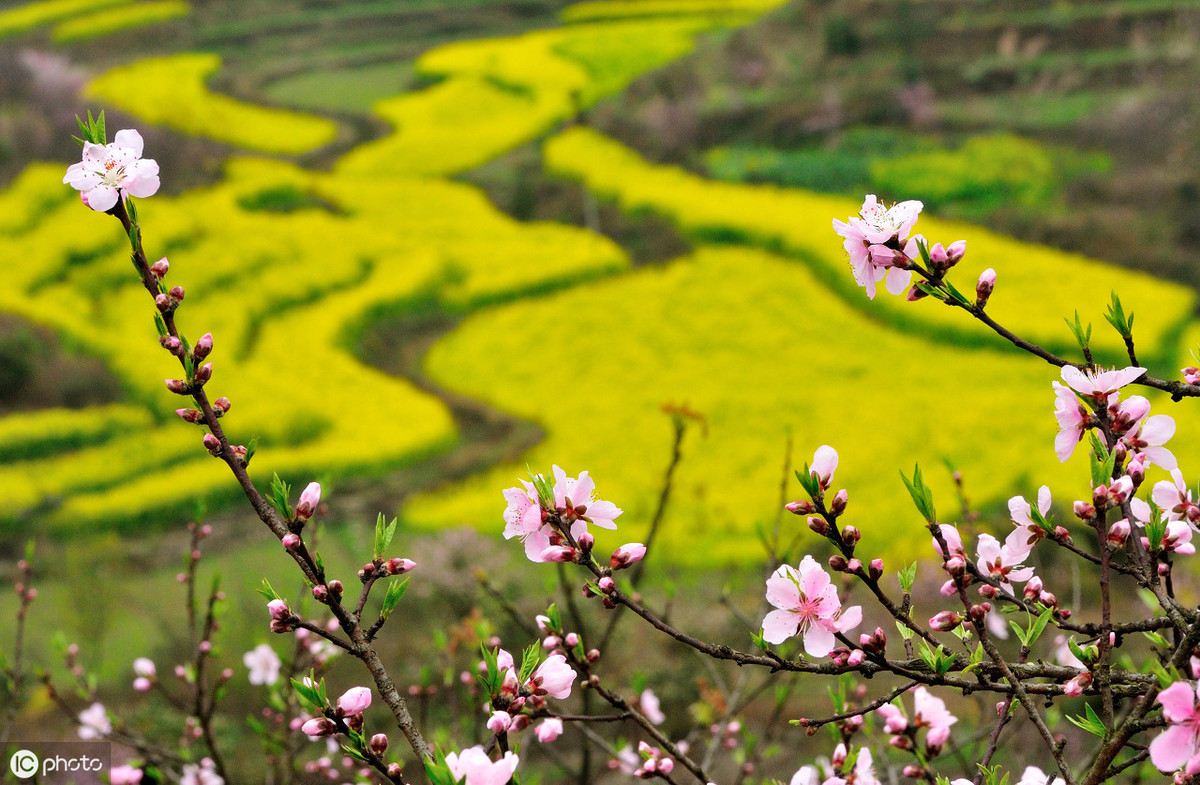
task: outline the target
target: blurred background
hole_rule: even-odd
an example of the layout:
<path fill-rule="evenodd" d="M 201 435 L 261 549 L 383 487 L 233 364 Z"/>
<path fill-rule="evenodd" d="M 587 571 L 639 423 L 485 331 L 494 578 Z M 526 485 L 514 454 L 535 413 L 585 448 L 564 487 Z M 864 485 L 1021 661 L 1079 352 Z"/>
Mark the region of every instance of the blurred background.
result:
<path fill-rule="evenodd" d="M 897 566 L 926 552 L 919 519 L 895 473 L 919 460 L 946 516 L 1003 523 L 1006 498 L 1047 483 L 1069 495 L 1086 480 L 1083 463 L 1061 465 L 1053 454 L 1052 372 L 943 308 L 856 289 L 830 220 L 856 214 L 866 193 L 926 205 L 917 229 L 933 242 L 969 242 L 956 284 L 966 292 L 986 266 L 999 273 L 991 310 L 1002 323 L 1056 351 L 1073 351 L 1064 317 L 1094 322 L 1097 361 L 1126 365 L 1122 343 L 1101 318 L 1113 290 L 1133 313 L 1140 362 L 1169 379 L 1196 362 L 1195 290 L 1200 281 L 1200 4 L 1185 0 L 614 0 L 574 3 L 548 0 L 48 0 L 0 4 L 0 187 L 0 574 L 11 576 L 28 540 L 37 541 L 40 576 L 29 645 L 49 663 L 58 642 L 79 641 L 103 689 L 122 691 L 134 656 L 170 661 L 189 645 L 177 624 L 189 520 L 214 525 L 204 569 L 223 574 L 230 605 L 223 642 L 230 664 L 268 635 L 256 584 L 294 585 L 277 545 L 238 501 L 236 485 L 172 411 L 181 404 L 160 383 L 179 371 L 156 344 L 152 308 L 129 268 L 118 223 L 84 208 L 61 174 L 77 157 L 75 114 L 105 110 L 109 132 L 137 127 L 162 171 L 162 190 L 139 204 L 148 256 L 170 258 L 170 283 L 187 288 L 178 320 L 188 338 L 215 334 L 213 394 L 232 398 L 227 427 L 234 441 L 258 444 L 251 475 L 325 484 L 325 561 L 351 573 L 364 560 L 377 511 L 401 519 L 400 547 L 421 565 L 411 596 L 434 607 L 388 646 L 402 680 L 435 693 L 457 677 L 452 665 L 428 666 L 435 628 L 499 608 L 470 576 L 478 568 L 537 612 L 555 592 L 553 569 L 529 570 L 515 544 L 500 541 L 502 490 L 532 469 L 591 470 L 601 496 L 625 508 L 620 534 L 600 534 L 600 548 L 646 537 L 678 434 L 682 457 L 672 481 L 651 593 L 715 635 L 748 642 L 747 623 L 715 624 L 706 607 L 714 587 L 755 616 L 767 543 L 793 561 L 815 545 L 778 510 L 801 491 L 788 477 L 822 443 L 834 444 L 864 542 Z M 716 694 L 704 678 L 659 685 L 666 703 L 704 719 Z M 258 696 L 234 696 L 225 733 L 238 740 Z M 41 728 L 54 711 L 36 696 L 22 721 Z M 1200 417 L 1180 408 L 1178 444 L 1196 436 Z M 655 668 L 631 652 L 625 669 L 654 684 Z M 15 600 L 3 599 L 0 633 L 7 642 Z"/>

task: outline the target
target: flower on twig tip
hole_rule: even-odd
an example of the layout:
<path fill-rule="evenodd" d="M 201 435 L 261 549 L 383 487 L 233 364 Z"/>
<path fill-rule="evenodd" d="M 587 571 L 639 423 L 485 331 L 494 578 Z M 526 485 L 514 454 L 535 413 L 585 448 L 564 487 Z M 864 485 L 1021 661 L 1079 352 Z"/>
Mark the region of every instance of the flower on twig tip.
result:
<path fill-rule="evenodd" d="M 833 227 L 836 233 L 844 238 L 844 247 L 849 254 L 853 274 L 857 284 L 865 289 L 869 298 L 874 299 L 877 282 L 884 281 L 889 294 L 901 294 L 911 281 L 911 272 L 897 264 L 900 256 L 911 257 L 903 246 L 923 206 L 921 202 L 912 200 L 899 203 L 888 209 L 878 202 L 875 195 L 867 195 L 860 212 L 860 217 L 852 217 L 846 223 L 833 219 Z"/>
<path fill-rule="evenodd" d="M 835 633 L 844 632 L 857 626 L 862 620 L 861 606 L 854 606 L 843 610 L 829 576 L 811 556 L 806 555 L 797 569 L 787 565 L 780 566 L 767 581 L 766 599 L 777 609 L 767 614 L 763 621 L 763 639 L 776 645 L 798 634 L 802 635 L 804 647 L 808 654 L 815 657 L 825 657 L 834 649 Z"/>
<path fill-rule="evenodd" d="M 84 142 L 81 162 L 70 165 L 62 181 L 80 191 L 84 202 L 95 211 L 106 212 L 116 206 L 119 196 L 128 195 L 140 198 L 152 196 L 159 188 L 159 166 L 153 159 L 141 159 L 144 142 L 137 130 L 125 129 L 117 132 L 113 142 L 105 145 Z"/>
<path fill-rule="evenodd" d="M 321 497 L 321 487 L 319 483 L 315 482 L 310 482 L 301 494 L 299 501 L 295 510 L 296 519 L 306 520 L 313 515 L 320 503 Z"/>
<path fill-rule="evenodd" d="M 570 696 L 576 674 L 574 670 L 567 662 L 565 656 L 560 653 L 556 653 L 551 655 L 536 668 L 529 680 L 529 685 L 534 694 L 547 694 L 551 697 L 558 699 L 564 699 Z"/>

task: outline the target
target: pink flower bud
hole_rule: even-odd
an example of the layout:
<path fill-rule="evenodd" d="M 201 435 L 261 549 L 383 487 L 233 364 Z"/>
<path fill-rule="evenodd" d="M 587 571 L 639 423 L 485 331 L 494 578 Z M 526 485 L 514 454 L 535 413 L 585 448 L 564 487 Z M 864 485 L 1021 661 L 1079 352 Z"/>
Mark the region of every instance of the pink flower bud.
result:
<path fill-rule="evenodd" d="M 393 780 L 399 780 L 403 774 L 402 764 L 395 762 L 387 764 L 387 776 Z"/>
<path fill-rule="evenodd" d="M 571 632 L 565 636 L 564 641 L 565 645 L 569 648 L 573 648 L 579 645 L 580 639 L 577 633 Z"/>
<path fill-rule="evenodd" d="M 372 752 L 377 755 L 381 755 L 385 753 L 388 747 L 388 737 L 383 733 L 377 733 L 372 736 L 369 742 L 369 747 Z"/>
<path fill-rule="evenodd" d="M 204 384 L 210 380 L 212 375 L 212 363 L 206 363 L 196 369 L 194 373 L 195 381 L 200 384 Z"/>
<path fill-rule="evenodd" d="M 1093 505 L 1081 500 L 1076 500 L 1073 505 L 1073 511 L 1076 516 L 1084 521 L 1090 521 L 1095 518 L 1096 511 Z"/>
<path fill-rule="evenodd" d="M 903 768 L 902 772 L 905 777 L 914 779 L 922 777 L 923 771 L 919 765 L 913 764 L 908 764 Z"/>
<path fill-rule="evenodd" d="M 582 550 L 589 550 L 594 547 L 595 539 L 593 535 L 589 532 L 585 531 L 576 538 L 577 543 Z"/>
<path fill-rule="evenodd" d="M 563 733 L 563 724 L 561 719 L 557 718 L 547 718 L 534 729 L 535 736 L 540 743 L 549 743 L 554 741 Z"/>
<path fill-rule="evenodd" d="M 861 539 L 861 533 L 855 526 L 850 525 L 843 527 L 842 534 L 844 542 L 851 547 L 855 546 Z"/>
<path fill-rule="evenodd" d="M 562 640 L 556 635 L 547 635 L 542 641 L 542 647 L 547 650 L 551 650 L 557 648 L 562 644 Z"/>
<path fill-rule="evenodd" d="M 169 263 L 167 258 L 165 256 L 150 266 L 150 271 L 156 278 L 160 280 L 166 277 L 169 269 Z"/>
<path fill-rule="evenodd" d="M 202 440 L 204 446 L 212 455 L 219 455 L 221 448 L 220 441 L 212 433 L 205 433 Z"/>
<path fill-rule="evenodd" d="M 284 620 L 292 617 L 292 613 L 288 605 L 283 599 L 275 599 L 268 602 L 267 608 L 272 619 L 277 620 Z"/>
<path fill-rule="evenodd" d="M 1128 519 L 1122 519 L 1113 523 L 1109 530 L 1107 537 L 1108 542 L 1116 546 L 1122 546 L 1127 540 L 1131 533 L 1131 527 Z"/>
<path fill-rule="evenodd" d="M 977 306 L 981 307 L 985 306 L 994 289 L 996 281 L 996 271 L 992 268 L 987 268 L 979 277 L 976 288 Z"/>
<path fill-rule="evenodd" d="M 496 711 L 491 714 L 485 726 L 493 733 L 498 734 L 506 733 L 512 725 L 513 719 L 506 711 Z"/>
<path fill-rule="evenodd" d="M 145 677 L 137 677 L 133 682 L 133 688 L 135 691 L 144 692 L 149 691 L 152 687 L 152 683 L 150 679 Z"/>
<path fill-rule="evenodd" d="M 834 554 L 828 561 L 830 568 L 837 572 L 846 572 L 848 565 L 848 561 L 842 554 Z"/>
<path fill-rule="evenodd" d="M 159 311 L 165 313 L 171 310 L 172 304 L 168 295 L 161 293 L 155 296 L 155 305 Z"/>
<path fill-rule="evenodd" d="M 414 569 L 417 565 L 414 561 L 404 558 L 391 558 L 386 563 L 386 568 L 389 575 L 402 575 Z"/>
<path fill-rule="evenodd" d="M 797 500 L 789 503 L 785 505 L 785 509 L 796 515 L 806 515 L 811 514 L 814 510 L 813 504 L 807 500 Z"/>
<path fill-rule="evenodd" d="M 329 591 L 327 586 L 323 584 L 319 584 L 312 587 L 312 594 L 315 599 L 320 602 L 325 602 L 328 598 Z"/>
<path fill-rule="evenodd" d="M 932 629 L 945 632 L 950 631 L 958 627 L 962 622 L 962 618 L 958 613 L 951 611 L 941 611 L 929 620 L 929 625 Z"/>
<path fill-rule="evenodd" d="M 828 524 L 823 518 L 816 516 L 809 517 L 807 522 L 809 527 L 812 531 L 820 536 L 827 536 L 829 531 Z"/>
<path fill-rule="evenodd" d="M 321 487 L 319 483 L 315 482 L 309 483 L 301 494 L 299 501 L 295 510 L 295 514 L 297 519 L 307 520 L 314 513 L 320 502 L 321 496 Z"/>
<path fill-rule="evenodd" d="M 1185 382 L 1190 385 L 1200 384 L 1200 368 L 1193 367 L 1189 367 L 1181 370 L 1182 375 L 1183 374 Z"/>
<path fill-rule="evenodd" d="M 989 584 L 982 584 L 978 590 L 980 595 L 988 599 L 994 599 L 998 594 L 1000 590 L 996 587 Z"/>
<path fill-rule="evenodd" d="M 670 758 L 663 758 L 658 761 L 658 770 L 663 774 L 670 774 L 674 767 L 674 761 Z"/>
<path fill-rule="evenodd" d="M 869 569 L 869 577 L 874 580 L 880 579 L 884 571 L 884 563 L 882 559 L 875 559 L 870 562 Z"/>
<path fill-rule="evenodd" d="M 548 547 L 540 553 L 538 560 L 542 562 L 570 562 L 575 559 L 577 552 L 574 548 L 562 545 Z"/>
<path fill-rule="evenodd" d="M 310 737 L 314 738 L 328 736 L 335 734 L 337 729 L 336 724 L 328 718 L 324 717 L 310 719 L 302 724 L 301 730 Z"/>
<path fill-rule="evenodd" d="M 615 588 L 615 582 L 610 576 L 604 576 L 597 581 L 597 585 L 603 593 L 611 593 Z"/>
<path fill-rule="evenodd" d="M 1063 693 L 1068 696 L 1073 697 L 1079 697 L 1092 682 L 1092 675 L 1087 671 L 1076 676 L 1067 682 L 1063 687 Z"/>
<path fill-rule="evenodd" d="M 197 361 L 201 361 L 210 354 L 213 348 L 213 337 L 211 333 L 206 333 L 198 339 L 192 350 L 193 358 Z"/>
<path fill-rule="evenodd" d="M 646 547 L 640 543 L 628 543 L 621 546 L 613 552 L 610 558 L 610 567 L 614 570 L 623 569 L 643 559 L 646 553 Z"/>
<path fill-rule="evenodd" d="M 169 297 L 177 303 L 183 300 L 185 296 L 184 288 L 182 286 L 176 285 L 169 290 Z"/>
<path fill-rule="evenodd" d="M 952 577 L 960 577 L 965 574 L 966 568 L 966 561 L 961 555 L 954 555 L 945 561 L 943 567 Z"/>
<path fill-rule="evenodd" d="M 847 660 L 847 664 L 853 667 L 857 666 L 863 662 L 865 658 L 865 654 L 863 650 L 857 649 L 851 652 Z"/>
<path fill-rule="evenodd" d="M 172 379 L 165 379 L 165 384 L 168 390 L 173 393 L 183 395 L 190 394 L 191 390 L 190 386 L 184 380 Z"/>
<path fill-rule="evenodd" d="M 213 402 L 212 406 L 218 417 L 222 416 L 227 413 L 231 406 L 230 398 L 225 397 L 221 397 Z"/>
<path fill-rule="evenodd" d="M 194 424 L 200 422 L 202 419 L 202 415 L 198 410 L 185 408 L 181 408 L 174 411 L 180 418 L 186 422 Z"/>
<path fill-rule="evenodd" d="M 287 533 L 281 540 L 282 545 L 287 549 L 290 550 L 298 547 L 301 541 L 299 535 L 292 533 Z"/>
<path fill-rule="evenodd" d="M 178 337 L 171 335 L 159 337 L 160 345 L 172 354 L 178 355 L 182 353 L 182 343 Z"/>
<path fill-rule="evenodd" d="M 835 495 L 831 504 L 831 511 L 836 514 L 841 514 L 846 509 L 848 502 L 848 491 L 845 489 L 840 489 Z"/>
<path fill-rule="evenodd" d="M 831 763 L 835 768 L 839 768 L 845 764 L 848 752 L 845 743 L 839 743 L 835 749 L 831 757 Z"/>
<path fill-rule="evenodd" d="M 351 688 L 340 697 L 337 702 L 338 709 L 345 715 L 355 715 L 363 713 L 372 703 L 372 694 L 369 688 L 360 686 Z"/>

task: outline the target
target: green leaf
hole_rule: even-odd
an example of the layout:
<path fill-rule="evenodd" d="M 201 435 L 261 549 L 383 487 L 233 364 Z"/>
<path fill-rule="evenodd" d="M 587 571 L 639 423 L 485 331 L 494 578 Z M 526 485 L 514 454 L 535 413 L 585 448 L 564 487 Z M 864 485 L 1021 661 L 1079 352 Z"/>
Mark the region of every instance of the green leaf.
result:
<path fill-rule="evenodd" d="M 561 612 L 556 603 L 550 605 L 547 609 L 546 615 L 549 621 L 549 626 L 552 632 L 557 633 L 562 632 L 562 623 Z"/>
<path fill-rule="evenodd" d="M 951 299 L 965 306 L 970 306 L 971 302 L 958 290 L 948 281 L 943 281 L 943 284 L 949 293 Z"/>
<path fill-rule="evenodd" d="M 161 314 L 162 313 L 156 311 L 154 315 L 157 330 L 160 337 L 167 337 L 169 333 Z"/>
<path fill-rule="evenodd" d="M 280 478 L 276 472 L 273 476 L 267 496 L 273 507 L 284 517 L 289 520 L 293 519 L 294 513 L 290 504 L 290 486 Z"/>
<path fill-rule="evenodd" d="M 1126 316 L 1118 295 L 1115 290 L 1111 292 L 1111 301 L 1108 307 L 1105 318 L 1124 339 L 1132 338 L 1133 312 Z"/>
<path fill-rule="evenodd" d="M 389 584 L 380 611 L 380 617 L 384 620 L 386 620 L 405 594 L 410 578 L 406 578 L 398 582 L 394 581 Z"/>
<path fill-rule="evenodd" d="M 397 524 L 396 518 L 393 518 L 390 523 L 386 523 L 385 516 L 380 512 L 377 517 L 374 542 L 374 559 L 381 559 L 387 552 L 394 536 Z"/>
<path fill-rule="evenodd" d="M 306 685 L 301 679 L 291 679 L 291 683 L 298 697 L 310 712 L 317 716 L 323 713 L 325 708 L 324 691 L 324 680 L 318 681 L 315 677 L 315 673 L 310 670 L 309 679 L 313 686 Z"/>
<path fill-rule="evenodd" d="M 917 571 L 917 563 L 913 562 L 897 573 L 898 581 L 902 592 L 906 594 L 911 594 Z"/>
<path fill-rule="evenodd" d="M 926 521 L 932 524 L 936 522 L 936 514 L 931 490 L 924 483 L 919 465 L 914 465 L 913 476 L 911 480 L 901 472 L 902 479 L 915 505 Z"/>
<path fill-rule="evenodd" d="M 1075 725 L 1085 731 L 1102 739 L 1107 738 L 1107 730 L 1103 723 L 1090 704 L 1085 704 L 1086 717 L 1068 716 L 1066 718 Z"/>
<path fill-rule="evenodd" d="M 536 667 L 540 664 L 542 651 L 540 644 L 535 642 L 530 644 L 523 652 L 519 673 L 519 680 L 522 685 L 529 679 Z"/>
<path fill-rule="evenodd" d="M 1089 345 L 1092 328 L 1090 324 L 1085 328 L 1082 326 L 1078 311 L 1075 311 L 1073 323 L 1070 319 L 1064 319 L 1080 347 L 1086 354 L 1089 350 Z"/>
<path fill-rule="evenodd" d="M 1143 631 L 1143 635 L 1151 642 L 1151 644 L 1163 651 L 1171 651 L 1172 648 L 1164 636 L 1155 631 Z"/>
<path fill-rule="evenodd" d="M 1055 608 L 1047 607 L 1032 624 L 1029 633 L 1028 641 L 1027 645 L 1031 645 L 1036 642 L 1044 630 L 1053 614 Z"/>
<path fill-rule="evenodd" d="M 260 586 L 255 590 L 270 602 L 277 599 L 282 599 L 274 589 L 266 578 L 263 578 Z"/>
<path fill-rule="evenodd" d="M 809 465 L 805 463 L 803 472 L 796 470 L 795 473 L 797 479 L 806 493 L 811 499 L 815 500 L 820 493 L 819 481 L 811 471 Z"/>
<path fill-rule="evenodd" d="M 914 633 L 910 628 L 898 620 L 896 623 L 896 627 L 903 640 L 908 641 L 913 637 Z"/>

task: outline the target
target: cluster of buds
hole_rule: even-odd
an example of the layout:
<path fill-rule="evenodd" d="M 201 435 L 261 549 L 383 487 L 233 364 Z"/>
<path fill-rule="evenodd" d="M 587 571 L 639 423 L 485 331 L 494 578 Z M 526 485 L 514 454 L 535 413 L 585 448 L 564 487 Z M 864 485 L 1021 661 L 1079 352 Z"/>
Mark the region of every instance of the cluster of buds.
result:
<path fill-rule="evenodd" d="M 326 706 L 322 716 L 310 718 L 302 723 L 301 730 L 311 738 L 331 736 L 341 732 L 344 727 L 360 732 L 364 722 L 363 713 L 372 703 L 372 693 L 368 687 L 358 686 L 347 690 L 338 700 L 335 707 Z M 386 735 L 381 742 L 385 750 L 387 745 Z"/>
<path fill-rule="evenodd" d="M 667 756 L 660 750 L 643 741 L 639 741 L 638 752 L 642 759 L 642 763 L 633 773 L 637 778 L 646 779 L 668 775 L 673 771 L 675 763 L 673 759 Z"/>
<path fill-rule="evenodd" d="M 392 558 L 385 560 L 379 559 L 366 563 L 357 573 L 360 580 L 365 583 L 375 577 L 403 575 L 416 567 L 416 562 L 405 558 Z M 288 547 L 287 541 L 288 537 L 292 537 L 296 535 L 288 535 L 284 540 L 285 547 Z"/>
<path fill-rule="evenodd" d="M 32 567 L 28 559 L 20 559 L 17 564 L 18 577 L 13 587 L 20 600 L 20 606 L 17 611 L 17 619 L 22 620 L 26 613 L 26 608 L 37 596 L 37 590 L 30 585 L 32 576 Z"/>
<path fill-rule="evenodd" d="M 334 579 L 325 584 L 319 584 L 312 587 L 312 594 L 315 600 L 326 604 L 331 596 L 336 599 L 342 596 L 344 589 L 343 585 L 341 581 Z"/>
<path fill-rule="evenodd" d="M 297 627 L 298 618 L 291 610 L 286 601 L 279 599 L 272 599 L 267 605 L 271 620 L 270 630 L 275 633 L 287 632 Z"/>
<path fill-rule="evenodd" d="M 159 293 L 155 298 L 155 303 L 158 310 L 164 314 L 173 312 L 179 307 L 185 296 L 185 292 L 182 286 L 176 285 L 165 293 Z"/>

